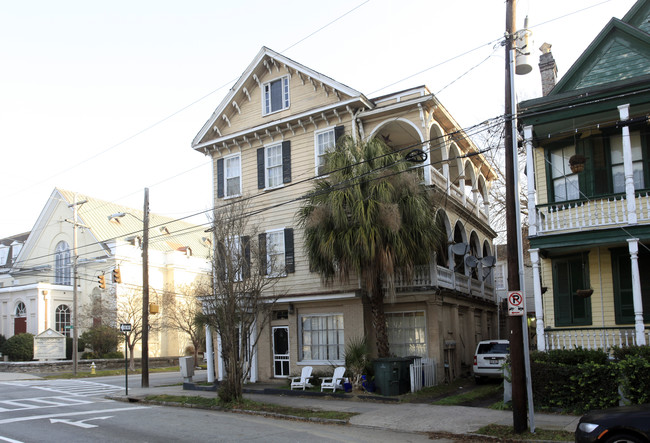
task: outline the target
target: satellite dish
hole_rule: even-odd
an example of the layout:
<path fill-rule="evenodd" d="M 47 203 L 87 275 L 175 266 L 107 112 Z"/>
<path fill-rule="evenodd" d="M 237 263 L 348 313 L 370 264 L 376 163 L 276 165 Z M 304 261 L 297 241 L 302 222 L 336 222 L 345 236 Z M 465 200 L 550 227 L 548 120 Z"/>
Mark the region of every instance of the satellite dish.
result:
<path fill-rule="evenodd" d="M 483 267 L 485 267 L 490 268 L 494 266 L 496 262 L 496 257 L 494 256 L 488 256 L 484 257 L 480 260 Z"/>
<path fill-rule="evenodd" d="M 483 280 L 486 280 L 492 271 L 493 268 L 491 267 L 483 267 Z"/>
<path fill-rule="evenodd" d="M 476 268 L 478 265 L 479 261 L 480 260 L 475 257 L 471 255 L 466 255 L 464 259 L 465 263 L 465 265 L 471 268 Z"/>
<path fill-rule="evenodd" d="M 451 246 L 451 251 L 456 255 L 465 255 L 469 250 L 469 245 L 465 243 L 458 243 Z"/>

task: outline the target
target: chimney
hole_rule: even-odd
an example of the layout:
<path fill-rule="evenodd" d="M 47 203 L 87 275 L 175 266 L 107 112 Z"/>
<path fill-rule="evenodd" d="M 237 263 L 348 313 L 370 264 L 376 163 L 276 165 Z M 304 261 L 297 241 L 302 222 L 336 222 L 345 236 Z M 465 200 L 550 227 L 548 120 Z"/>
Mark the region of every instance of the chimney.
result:
<path fill-rule="evenodd" d="M 557 66 L 555 61 L 551 52 L 551 44 L 545 43 L 539 48 L 542 53 L 540 57 L 539 67 L 541 76 L 542 88 L 542 95 L 545 96 L 549 94 L 555 86 L 557 78 Z"/>

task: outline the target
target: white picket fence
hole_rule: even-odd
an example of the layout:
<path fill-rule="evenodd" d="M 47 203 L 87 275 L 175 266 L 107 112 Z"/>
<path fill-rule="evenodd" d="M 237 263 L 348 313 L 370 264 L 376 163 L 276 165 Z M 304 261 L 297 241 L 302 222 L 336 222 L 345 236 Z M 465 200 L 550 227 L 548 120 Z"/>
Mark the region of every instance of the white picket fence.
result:
<path fill-rule="evenodd" d="M 415 392 L 420 390 L 424 387 L 430 387 L 436 385 L 435 368 L 435 360 L 428 358 L 416 358 L 413 364 L 410 365 L 410 376 L 411 392 Z"/>

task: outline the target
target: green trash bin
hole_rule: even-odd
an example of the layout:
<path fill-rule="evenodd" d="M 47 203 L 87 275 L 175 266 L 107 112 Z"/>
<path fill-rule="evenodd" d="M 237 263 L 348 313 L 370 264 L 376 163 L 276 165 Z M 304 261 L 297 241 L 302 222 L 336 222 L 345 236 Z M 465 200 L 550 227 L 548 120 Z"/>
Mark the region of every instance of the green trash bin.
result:
<path fill-rule="evenodd" d="M 403 358 L 380 358 L 373 361 L 375 376 L 375 386 L 379 394 L 386 396 L 394 396 L 406 393 L 410 390 L 410 378 L 409 367 L 413 359 Z"/>

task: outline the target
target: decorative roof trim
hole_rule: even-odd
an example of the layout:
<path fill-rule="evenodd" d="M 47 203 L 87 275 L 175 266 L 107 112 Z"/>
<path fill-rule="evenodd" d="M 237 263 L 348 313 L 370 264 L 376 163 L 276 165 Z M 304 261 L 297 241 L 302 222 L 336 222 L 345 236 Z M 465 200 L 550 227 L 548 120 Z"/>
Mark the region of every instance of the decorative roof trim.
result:
<path fill-rule="evenodd" d="M 271 64 L 274 64 L 279 70 L 279 65 L 283 65 L 288 69 L 292 69 L 298 73 L 302 79 L 301 73 L 313 80 L 327 86 L 336 91 L 340 91 L 347 95 L 351 96 L 366 102 L 368 107 L 373 108 L 374 104 L 359 92 L 322 74 L 296 62 L 266 47 L 262 47 L 256 56 L 239 78 L 235 84 L 215 110 L 210 118 L 203 126 L 192 142 L 192 148 L 197 149 L 200 141 L 215 124 L 219 117 L 232 102 L 234 98 L 242 89 L 246 81 L 252 77 L 261 87 L 261 82 L 254 72 L 259 65 L 264 64 L 267 69 L 271 72 L 271 67 L 265 58 L 268 57 L 272 60 Z"/>

